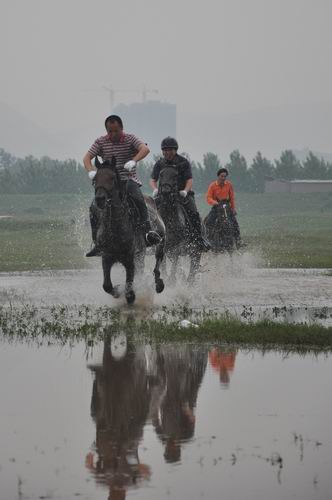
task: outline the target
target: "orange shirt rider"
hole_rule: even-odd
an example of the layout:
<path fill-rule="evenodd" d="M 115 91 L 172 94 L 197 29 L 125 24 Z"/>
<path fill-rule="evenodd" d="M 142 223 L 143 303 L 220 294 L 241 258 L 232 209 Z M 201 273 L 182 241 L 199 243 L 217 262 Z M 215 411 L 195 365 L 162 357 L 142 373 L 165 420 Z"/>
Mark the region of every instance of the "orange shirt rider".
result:
<path fill-rule="evenodd" d="M 208 190 L 206 196 L 207 203 L 210 205 L 216 205 L 222 200 L 229 200 L 232 211 L 234 215 L 236 215 L 234 190 L 231 182 L 226 180 L 229 171 L 225 168 L 220 168 L 217 174 L 217 180 L 213 182 L 209 185 Z"/>

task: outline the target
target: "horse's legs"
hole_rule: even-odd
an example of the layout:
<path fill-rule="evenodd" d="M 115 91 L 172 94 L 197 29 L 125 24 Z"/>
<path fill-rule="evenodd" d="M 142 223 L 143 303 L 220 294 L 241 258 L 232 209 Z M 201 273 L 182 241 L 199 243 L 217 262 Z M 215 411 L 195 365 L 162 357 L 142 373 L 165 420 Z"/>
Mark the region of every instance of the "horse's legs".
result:
<path fill-rule="evenodd" d="M 103 256 L 102 258 L 103 276 L 104 274 L 103 288 L 105 292 L 111 294 L 114 298 L 118 298 L 120 295 L 120 293 L 117 286 L 113 288 L 113 285 L 111 281 L 111 269 L 114 263 L 114 262 L 111 257 L 107 256 Z"/>
<path fill-rule="evenodd" d="M 126 271 L 126 275 L 125 296 L 128 304 L 132 304 L 135 300 L 136 297 L 133 288 L 134 277 L 135 273 L 135 269 L 134 256 L 131 256 L 133 257 L 127 259 L 124 263 L 124 264 Z"/>
<path fill-rule="evenodd" d="M 160 267 L 164 259 L 165 243 L 165 239 L 164 239 L 156 246 L 156 250 L 155 255 L 156 261 L 155 266 L 153 271 L 154 275 L 156 291 L 157 293 L 161 293 L 164 289 L 164 283 L 161 277 L 160 276 Z"/>

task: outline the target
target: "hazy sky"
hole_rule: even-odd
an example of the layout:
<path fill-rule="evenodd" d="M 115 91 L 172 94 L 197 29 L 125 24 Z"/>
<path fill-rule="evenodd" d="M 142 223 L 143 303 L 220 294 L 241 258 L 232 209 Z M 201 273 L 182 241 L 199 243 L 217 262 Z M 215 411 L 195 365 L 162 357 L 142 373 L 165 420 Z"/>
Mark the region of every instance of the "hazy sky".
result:
<path fill-rule="evenodd" d="M 1 63 L 0 100 L 28 116 L 42 127 L 55 132 L 90 126 L 97 129 L 108 111 L 108 97 L 106 93 L 89 91 L 110 83 L 117 89 L 139 90 L 144 83 L 150 88 L 157 88 L 161 99 L 177 103 L 181 124 L 186 113 L 239 113 L 261 108 L 320 101 L 331 103 L 332 73 L 331 65 L 332 45 L 332 0 L 206 0 L 199 2 L 187 0 L 142 0 L 136 1 L 88 0 L 0 0 L 0 57 Z M 137 100 L 141 95 L 137 92 L 116 95 L 120 101 Z M 184 121 L 185 127 L 190 127 L 190 121 Z"/>

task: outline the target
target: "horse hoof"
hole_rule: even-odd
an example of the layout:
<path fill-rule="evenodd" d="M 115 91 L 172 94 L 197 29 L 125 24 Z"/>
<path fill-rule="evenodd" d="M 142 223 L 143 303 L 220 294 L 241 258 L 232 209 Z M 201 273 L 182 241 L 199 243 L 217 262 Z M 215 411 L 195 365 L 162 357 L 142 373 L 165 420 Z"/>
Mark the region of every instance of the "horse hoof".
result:
<path fill-rule="evenodd" d="M 114 298 L 119 298 L 121 294 L 120 290 L 119 285 L 116 285 L 113 289 L 111 293 Z"/>
<path fill-rule="evenodd" d="M 113 290 L 111 286 L 109 285 L 103 284 L 103 288 L 106 293 L 111 294 L 112 294 Z"/>
<path fill-rule="evenodd" d="M 128 305 L 130 305 L 134 303 L 136 296 L 135 297 L 135 293 L 134 291 L 130 291 L 126 293 L 126 298 Z"/>
<path fill-rule="evenodd" d="M 162 279 L 158 279 L 157 281 L 156 279 L 156 293 L 158 293 L 158 294 L 162 292 L 163 291 L 165 287 L 164 283 Z"/>

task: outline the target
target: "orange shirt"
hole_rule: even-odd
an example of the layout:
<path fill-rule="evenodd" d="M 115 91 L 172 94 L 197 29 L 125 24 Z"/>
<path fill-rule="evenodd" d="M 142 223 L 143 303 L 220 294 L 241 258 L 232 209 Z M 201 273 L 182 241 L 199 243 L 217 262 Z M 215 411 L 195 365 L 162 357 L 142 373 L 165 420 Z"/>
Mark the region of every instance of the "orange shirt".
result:
<path fill-rule="evenodd" d="M 231 209 L 235 209 L 235 201 L 234 190 L 232 185 L 230 181 L 225 180 L 225 182 L 223 186 L 220 185 L 218 181 L 212 182 L 209 186 L 206 196 L 207 203 L 210 205 L 216 205 L 219 201 L 228 199 L 230 202 Z"/>

